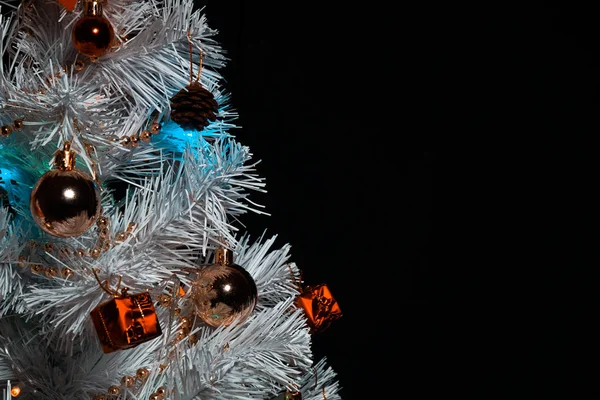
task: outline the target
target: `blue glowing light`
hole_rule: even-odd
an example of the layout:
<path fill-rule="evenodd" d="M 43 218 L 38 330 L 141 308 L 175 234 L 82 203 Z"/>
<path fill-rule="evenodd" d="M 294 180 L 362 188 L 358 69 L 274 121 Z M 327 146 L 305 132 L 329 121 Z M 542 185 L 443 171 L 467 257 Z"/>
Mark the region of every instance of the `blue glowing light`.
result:
<path fill-rule="evenodd" d="M 172 121 L 162 124 L 161 132 L 158 138 L 157 144 L 166 150 L 178 153 L 183 153 L 184 150 L 189 147 L 194 148 L 205 148 L 210 145 L 207 139 L 210 140 L 220 137 L 224 137 L 229 136 L 214 129 L 206 129 L 202 131 L 192 130 L 184 130 L 176 123 Z"/>

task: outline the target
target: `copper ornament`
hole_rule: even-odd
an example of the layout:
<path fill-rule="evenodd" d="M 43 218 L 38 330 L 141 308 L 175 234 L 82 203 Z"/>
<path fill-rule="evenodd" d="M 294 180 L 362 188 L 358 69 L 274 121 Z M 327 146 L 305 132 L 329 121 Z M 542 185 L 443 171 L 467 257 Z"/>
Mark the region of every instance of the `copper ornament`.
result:
<path fill-rule="evenodd" d="M 72 32 L 72 41 L 74 46 L 80 53 L 93 58 L 99 57 L 105 54 L 113 44 L 115 36 L 114 29 L 110 22 L 103 14 L 102 2 L 95 0 L 87 0 L 84 4 L 84 15 L 74 24 Z"/>
<path fill-rule="evenodd" d="M 160 336 L 162 333 L 152 300 L 148 292 L 130 295 L 126 294 L 120 297 L 114 298 L 96 307 L 90 314 L 104 353 L 131 348 Z"/>
<path fill-rule="evenodd" d="M 70 142 L 66 142 L 63 149 L 57 152 L 55 158 L 55 168 L 45 173 L 34 186 L 30 196 L 30 208 L 33 218 L 42 230 L 54 236 L 64 238 L 78 236 L 84 233 L 93 225 L 100 214 L 101 209 L 100 194 L 91 176 L 85 172 L 74 169 L 76 153 L 70 150 Z"/>
<path fill-rule="evenodd" d="M 334 321 L 342 317 L 342 313 L 339 305 L 331 293 L 326 284 L 321 284 L 316 286 L 308 286 L 303 289 L 301 294 L 296 298 L 295 302 L 296 306 L 303 309 L 307 318 L 307 323 L 312 333 L 325 330 Z"/>
<path fill-rule="evenodd" d="M 220 247 L 216 252 L 216 263 L 201 269 L 191 287 L 191 296 L 197 316 L 208 325 L 214 327 L 231 325 L 236 320 L 240 323 L 244 321 L 252 314 L 257 302 L 257 287 L 251 275 L 239 265 L 233 263 L 232 251 Z"/>

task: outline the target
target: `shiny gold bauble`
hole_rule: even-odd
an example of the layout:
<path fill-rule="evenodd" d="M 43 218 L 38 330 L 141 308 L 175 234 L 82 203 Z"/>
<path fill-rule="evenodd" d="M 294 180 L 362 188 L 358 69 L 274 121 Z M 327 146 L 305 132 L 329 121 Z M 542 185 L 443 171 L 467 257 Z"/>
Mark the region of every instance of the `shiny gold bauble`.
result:
<path fill-rule="evenodd" d="M 243 322 L 252 314 L 257 302 L 257 288 L 253 279 L 247 271 L 237 264 L 214 264 L 200 270 L 198 278 L 193 282 L 192 291 L 192 296 L 197 316 L 204 322 L 212 327 L 229 326 L 235 321 L 239 323 Z"/>
<path fill-rule="evenodd" d="M 114 37 L 114 30 L 110 22 L 105 17 L 85 16 L 75 23 L 72 33 L 72 39 L 74 47 L 82 54 L 92 57 L 99 57 L 105 54 L 110 48 L 113 43 Z"/>
<path fill-rule="evenodd" d="M 102 56 L 108 51 L 113 44 L 115 36 L 114 29 L 109 20 L 103 16 L 102 1 L 88 0 L 83 4 L 84 14 L 75 24 L 72 31 L 72 41 L 75 48 L 82 54 L 95 58 Z"/>
<path fill-rule="evenodd" d="M 100 194 L 91 176 L 83 171 L 54 169 L 45 173 L 36 184 L 30 196 L 30 207 L 33 218 L 40 228 L 51 235 L 63 238 L 78 236 L 84 233 L 93 225 L 100 214 L 101 208 Z"/>

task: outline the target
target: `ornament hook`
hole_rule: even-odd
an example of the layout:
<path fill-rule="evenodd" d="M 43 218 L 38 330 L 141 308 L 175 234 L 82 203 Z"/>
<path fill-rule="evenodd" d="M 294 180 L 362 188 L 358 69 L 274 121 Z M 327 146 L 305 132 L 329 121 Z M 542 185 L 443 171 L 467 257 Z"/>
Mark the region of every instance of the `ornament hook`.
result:
<path fill-rule="evenodd" d="M 122 283 L 122 276 L 119 276 L 119 280 L 115 290 L 110 289 L 110 284 L 107 279 L 103 282 L 99 279 L 96 267 L 92 269 L 93 274 L 101 289 L 102 289 L 111 296 L 116 298 L 121 297 L 126 297 L 128 293 L 129 288 L 126 287 L 122 288 L 120 294 L 119 291 L 120 287 Z"/>
<path fill-rule="evenodd" d="M 188 40 L 189 44 L 190 62 L 190 84 L 194 83 L 193 76 L 193 50 L 191 32 L 190 28 L 188 28 L 187 33 Z M 195 82 L 199 82 L 203 65 L 203 53 L 201 49 L 199 52 L 199 60 L 198 73 Z"/>
<path fill-rule="evenodd" d="M 313 368 L 315 379 L 315 383 L 314 387 L 315 389 L 318 385 L 318 371 L 314 368 Z M 325 387 L 322 387 L 322 391 L 323 399 L 326 400 L 327 400 L 325 389 Z"/>

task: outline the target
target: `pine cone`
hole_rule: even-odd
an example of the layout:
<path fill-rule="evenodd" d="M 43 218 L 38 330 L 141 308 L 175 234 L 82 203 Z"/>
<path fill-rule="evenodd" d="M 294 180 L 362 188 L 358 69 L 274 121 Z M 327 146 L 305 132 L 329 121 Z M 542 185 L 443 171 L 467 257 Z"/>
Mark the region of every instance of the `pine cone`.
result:
<path fill-rule="evenodd" d="M 171 119 L 184 129 L 201 131 L 212 121 L 216 121 L 218 110 L 218 104 L 211 92 L 206 89 L 198 82 L 193 82 L 182 89 L 171 98 Z"/>

